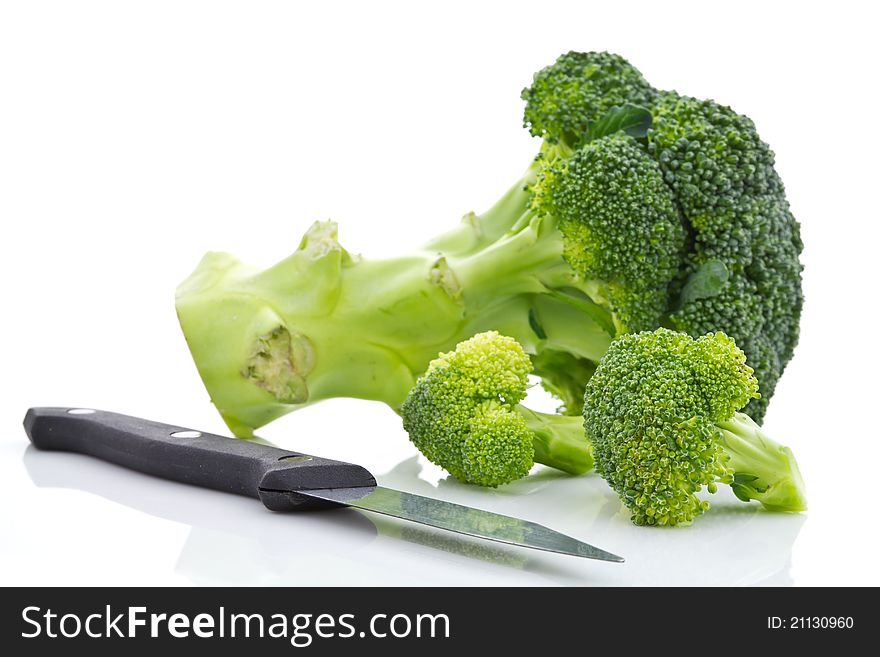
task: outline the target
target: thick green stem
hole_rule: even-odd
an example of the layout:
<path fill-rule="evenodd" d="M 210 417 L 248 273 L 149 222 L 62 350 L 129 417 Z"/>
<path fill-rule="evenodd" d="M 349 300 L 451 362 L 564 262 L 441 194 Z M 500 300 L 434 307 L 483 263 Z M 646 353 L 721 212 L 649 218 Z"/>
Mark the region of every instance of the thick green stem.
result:
<path fill-rule="evenodd" d="M 729 458 L 727 465 L 734 473 L 731 486 L 735 494 L 744 501 L 757 500 L 771 511 L 801 512 L 807 509 L 804 483 L 795 458 L 790 449 L 775 442 L 747 415 L 737 412 L 730 420 L 717 424 L 721 431 L 721 441 Z"/>
<path fill-rule="evenodd" d="M 315 223 L 293 254 L 263 272 L 244 265 L 228 254 L 208 254 L 177 292 L 176 310 L 195 362 L 213 402 L 236 435 L 249 437 L 253 430 L 301 406 L 332 397 L 352 397 L 381 401 L 397 409 L 418 377 L 437 354 L 484 330 L 496 330 L 517 339 L 530 354 L 548 350 L 563 351 L 596 362 L 611 343 L 605 326 L 582 308 L 547 294 L 549 285 L 565 284 L 566 290 L 576 284 L 562 256 L 561 235 L 548 221 L 531 215 L 528 193 L 523 189 L 531 172 L 486 213 L 431 243 L 433 248 L 409 257 L 373 261 L 350 256 L 338 243 L 333 222 Z"/>
<path fill-rule="evenodd" d="M 550 466 L 575 475 L 582 474 L 592 469 L 594 463 L 592 446 L 586 436 L 582 417 L 547 414 L 534 411 L 519 404 L 515 409 L 523 416 L 527 425 L 534 435 L 535 462 Z"/>

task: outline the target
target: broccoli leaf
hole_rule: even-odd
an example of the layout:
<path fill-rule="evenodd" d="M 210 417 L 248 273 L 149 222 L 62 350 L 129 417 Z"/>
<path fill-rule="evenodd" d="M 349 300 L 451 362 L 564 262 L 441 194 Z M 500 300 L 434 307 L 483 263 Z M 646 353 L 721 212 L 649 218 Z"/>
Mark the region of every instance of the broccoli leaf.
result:
<path fill-rule="evenodd" d="M 618 132 L 622 132 L 634 138 L 641 138 L 646 136 L 652 122 L 652 113 L 647 109 L 638 105 L 626 104 L 621 107 L 615 107 L 591 125 L 588 131 L 586 142 L 590 141 Z"/>
<path fill-rule="evenodd" d="M 719 260 L 709 260 L 701 265 L 696 271 L 691 274 L 684 285 L 680 294 L 680 307 L 694 300 L 708 298 L 718 295 L 722 290 L 729 278 L 729 272 L 725 264 Z"/>

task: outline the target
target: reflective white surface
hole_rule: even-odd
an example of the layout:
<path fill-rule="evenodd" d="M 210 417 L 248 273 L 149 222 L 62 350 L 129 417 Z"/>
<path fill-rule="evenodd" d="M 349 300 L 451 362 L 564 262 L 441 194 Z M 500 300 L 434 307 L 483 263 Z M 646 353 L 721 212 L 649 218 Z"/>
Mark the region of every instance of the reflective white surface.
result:
<path fill-rule="evenodd" d="M 878 134 L 858 109 L 880 105 L 873 64 L 880 60 L 872 2 L 798 3 L 796 26 L 786 2 L 684 3 L 629 2 L 624 21 L 615 3 L 544 2 L 541 11 L 566 20 L 537 21 L 533 3 L 448 2 L 433 9 L 411 3 L 184 3 L 158 1 L 145 5 L 104 1 L 0 4 L 0 61 L 15 63 L 0 68 L 0 218 L 3 226 L 0 409 L 0 585 L 83 584 L 399 584 L 404 585 L 879 584 L 876 510 L 880 436 L 877 427 L 877 245 L 880 241 L 876 190 Z M 486 208 L 520 174 L 539 146 L 521 127 L 519 92 L 537 70 L 567 49 L 612 49 L 630 58 L 655 85 L 726 102 L 752 117 L 771 146 L 803 233 L 806 299 L 800 343 L 774 398 L 765 428 L 794 449 L 808 487 L 810 512 L 799 516 L 769 514 L 720 492 L 711 511 L 688 529 L 634 528 L 599 477 L 568 478 L 540 468 L 531 478 L 495 491 L 459 485 L 417 457 L 393 413 L 380 405 L 340 399 L 303 410 L 266 427 L 262 436 L 281 446 L 363 464 L 387 486 L 533 520 L 626 557 L 624 565 L 586 561 L 470 540 L 351 510 L 295 515 L 270 514 L 257 501 L 162 481 L 83 457 L 30 450 L 20 424 L 29 405 L 68 405 L 127 413 L 213 433 L 226 433 L 191 363 L 173 309 L 173 290 L 208 249 L 229 251 L 264 267 L 288 255 L 313 219 L 337 218 L 343 245 L 370 258 L 404 251 L 454 224 L 464 212 Z"/>
<path fill-rule="evenodd" d="M 613 494 L 597 476 L 569 477 L 541 467 L 527 479 L 493 491 L 460 484 L 415 455 L 390 412 L 373 404 L 348 400 L 319 406 L 270 427 L 278 443 L 333 457 L 346 450 L 354 461 L 370 463 L 381 485 L 533 520 L 628 558 L 625 564 L 608 564 L 504 546 L 354 510 L 285 514 L 269 513 L 255 500 L 160 480 L 76 454 L 43 452 L 19 442 L 4 444 L 5 484 L 17 476 L 16 491 L 29 491 L 24 504 L 7 507 L 29 531 L 10 533 L 11 549 L 41 564 L 40 577 L 74 582 L 100 575 L 107 583 L 173 581 L 201 584 L 394 584 L 409 585 L 486 584 L 490 585 L 619 584 L 791 584 L 792 547 L 807 516 L 770 514 L 727 495 L 717 495 L 712 511 L 691 528 L 671 530 L 632 527 Z M 317 429 L 347 405 L 351 412 L 336 414 L 348 428 L 332 443 Z M 387 440 L 380 456 L 369 445 L 352 439 L 364 420 L 377 441 Z M 26 582 L 34 574 L 11 568 L 8 576 Z M 283 437 L 285 427 L 297 431 L 297 439 Z M 155 573 L 157 562 L 170 564 L 167 571 Z"/>
<path fill-rule="evenodd" d="M 627 556 L 630 561 L 620 566 L 536 552 L 463 537 L 409 523 L 351 510 L 276 515 L 263 509 L 257 501 L 153 479 L 77 455 L 41 452 L 29 446 L 21 456 L 28 483 L 36 488 L 44 502 L 35 505 L 53 538 L 46 545 L 30 547 L 44 553 L 43 576 L 76 582 L 88 564 L 70 562 L 74 552 L 92 552 L 99 562 L 115 560 L 108 551 L 129 550 L 136 536 L 99 531 L 100 542 L 87 530 L 97 513 L 117 514 L 119 504 L 130 519 L 141 517 L 154 526 L 148 545 L 136 547 L 119 576 L 140 580 L 141 558 L 153 561 L 162 554 L 172 557 L 175 564 L 166 577 L 198 584 L 306 585 L 311 584 L 585 584 L 791 584 L 791 548 L 805 519 L 801 516 L 773 516 L 726 498 L 700 525 L 697 541 L 692 532 L 631 528 L 597 478 L 587 481 L 561 477 L 546 471 L 499 494 L 480 495 L 453 482 L 441 481 L 439 487 L 418 477 L 418 459 L 408 458 L 379 478 L 381 484 L 462 503 L 477 504 L 505 513 L 541 520 L 557 529 Z M 547 519 L 546 509 L 565 509 Z M 78 501 L 73 510 L 59 498 Z M 28 537 L 13 537 L 13 549 L 24 547 L 15 543 Z"/>

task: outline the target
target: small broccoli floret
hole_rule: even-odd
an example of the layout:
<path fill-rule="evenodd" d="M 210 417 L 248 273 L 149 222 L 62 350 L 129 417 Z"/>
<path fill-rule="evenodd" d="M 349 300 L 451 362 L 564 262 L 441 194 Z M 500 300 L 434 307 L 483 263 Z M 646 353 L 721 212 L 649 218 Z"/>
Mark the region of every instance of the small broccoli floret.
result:
<path fill-rule="evenodd" d="M 731 338 L 718 331 L 695 339 L 683 333 L 662 329 L 620 337 L 612 344 L 586 388 L 584 417 L 587 435 L 594 448 L 597 469 L 631 511 L 633 522 L 644 525 L 680 525 L 690 523 L 710 506 L 695 495 L 704 488 L 715 493 L 718 482 L 728 484 L 741 501 L 758 500 L 769 510 L 798 512 L 806 508 L 803 483 L 792 451 L 774 442 L 746 415 L 737 411 L 757 395 L 757 381 L 742 352 Z"/>
<path fill-rule="evenodd" d="M 655 328 L 668 309 L 670 283 L 678 273 L 684 251 L 685 233 L 671 190 L 665 185 L 660 167 L 631 137 L 618 132 L 589 143 L 556 167 L 549 167 L 536 185 L 536 206 L 556 217 L 564 239 L 563 252 L 566 260 L 583 279 L 591 284 L 590 294 L 594 301 L 605 301 L 612 312 L 618 333 Z"/>
<path fill-rule="evenodd" d="M 573 417 L 538 413 L 521 405 L 527 390 L 527 378 L 532 369 L 529 358 L 514 339 L 489 330 L 459 344 L 454 351 L 442 354 L 431 363 L 401 406 L 403 425 L 416 447 L 430 460 L 464 482 L 494 487 L 526 476 L 535 462 L 543 463 L 577 475 L 592 468 L 592 455 L 580 419 Z"/>
<path fill-rule="evenodd" d="M 612 109 L 627 104 L 650 106 L 656 97 L 656 92 L 637 69 L 619 55 L 605 52 L 568 52 L 557 59 L 555 63 L 536 73 L 532 85 L 522 91 L 521 98 L 526 101 L 524 125 L 533 135 L 541 137 L 550 143 L 563 142 L 573 147 L 580 145 L 591 124 Z"/>

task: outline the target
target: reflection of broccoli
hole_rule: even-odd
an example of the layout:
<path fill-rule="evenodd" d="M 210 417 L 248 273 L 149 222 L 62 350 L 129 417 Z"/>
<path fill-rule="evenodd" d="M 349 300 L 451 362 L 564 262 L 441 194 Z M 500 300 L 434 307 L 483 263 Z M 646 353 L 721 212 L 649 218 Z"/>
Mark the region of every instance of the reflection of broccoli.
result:
<path fill-rule="evenodd" d="M 399 523 L 399 538 L 409 542 L 450 553 L 495 564 L 518 568 L 524 567 L 530 561 L 525 551 L 517 551 L 506 546 L 500 546 L 496 543 L 478 538 L 470 539 L 448 531 L 438 531 L 413 523 Z"/>
<path fill-rule="evenodd" d="M 587 386 L 584 411 L 586 432 L 594 447 L 597 469 L 631 510 L 635 524 L 658 525 L 688 524 L 710 506 L 695 495 L 704 487 L 715 493 L 717 483 L 728 483 L 739 500 L 758 500 L 768 509 L 778 511 L 803 511 L 806 507 L 803 483 L 792 451 L 772 441 L 746 414 L 737 411 L 757 395 L 757 383 L 751 368 L 745 364 L 745 355 L 730 338 L 720 332 L 697 338 L 665 329 L 622 336 L 612 344 Z"/>
<path fill-rule="evenodd" d="M 592 468 L 592 456 L 580 418 L 535 412 L 519 404 L 525 396 L 531 366 L 528 356 L 514 339 L 489 331 L 460 343 L 453 352 L 442 354 L 431 362 L 425 375 L 421 377 L 401 407 L 404 426 L 417 448 L 430 460 L 464 482 L 494 487 L 525 476 L 536 461 L 576 474 L 582 473 Z"/>
<path fill-rule="evenodd" d="M 194 359 L 213 401 L 233 431 L 240 437 L 292 410 L 321 399 L 343 396 L 380 400 L 397 409 L 435 355 L 480 332 L 492 329 L 515 338 L 533 357 L 535 372 L 571 415 L 580 413 L 584 387 L 611 340 L 618 334 L 667 326 L 696 336 L 721 329 L 738 341 L 757 373 L 763 395 L 746 408 L 759 421 L 797 340 L 801 301 L 798 226 L 790 213 L 770 149 L 761 141 L 751 121 L 724 106 L 653 89 L 635 68 L 616 54 L 568 53 L 535 75 L 533 84 L 523 92 L 526 127 L 544 140 L 540 152 L 525 173 L 493 207 L 481 215 L 468 214 L 457 228 L 430 241 L 419 253 L 378 262 L 352 256 L 338 243 L 333 222 L 314 224 L 293 254 L 263 272 L 244 265 L 228 254 L 210 253 L 177 291 L 177 312 Z"/>
<path fill-rule="evenodd" d="M 513 567 L 524 567 L 529 558 L 526 552 L 511 549 L 494 541 L 481 538 L 471 538 L 472 533 L 481 537 L 488 535 L 515 544 L 522 544 L 526 539 L 523 521 L 514 518 L 448 502 L 438 504 L 435 496 L 428 498 L 413 494 L 391 493 L 384 492 L 370 495 L 383 495 L 383 507 L 394 511 L 393 518 L 404 518 L 413 522 L 401 522 L 385 520 L 382 516 L 375 516 L 371 519 L 380 529 L 380 534 L 397 536 L 407 541 L 471 558 Z M 431 524 L 422 524 L 425 519 L 430 519 Z"/>

